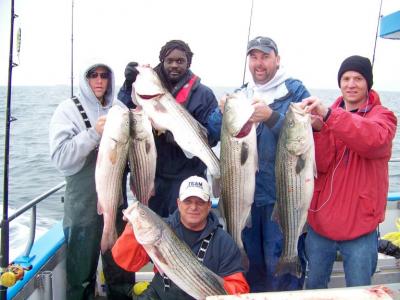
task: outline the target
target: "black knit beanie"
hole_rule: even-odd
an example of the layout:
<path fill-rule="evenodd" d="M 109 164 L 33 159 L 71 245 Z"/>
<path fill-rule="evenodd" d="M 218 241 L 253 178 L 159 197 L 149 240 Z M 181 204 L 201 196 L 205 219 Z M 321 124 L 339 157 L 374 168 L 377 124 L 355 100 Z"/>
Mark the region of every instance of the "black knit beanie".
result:
<path fill-rule="evenodd" d="M 343 61 L 339 69 L 338 76 L 338 84 L 340 88 L 340 81 L 343 74 L 347 71 L 355 71 L 359 73 L 366 79 L 368 88 L 368 92 L 370 90 L 373 84 L 373 79 L 372 66 L 370 61 L 368 58 L 356 55 L 347 58 Z"/>

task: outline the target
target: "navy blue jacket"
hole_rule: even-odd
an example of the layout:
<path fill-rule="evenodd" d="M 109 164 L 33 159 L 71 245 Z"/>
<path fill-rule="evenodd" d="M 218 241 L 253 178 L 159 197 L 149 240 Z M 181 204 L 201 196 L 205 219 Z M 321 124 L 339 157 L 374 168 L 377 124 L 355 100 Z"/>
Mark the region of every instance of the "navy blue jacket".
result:
<path fill-rule="evenodd" d="M 199 158 L 195 157 L 188 159 L 177 143 L 173 139 L 169 133 L 159 135 L 155 134 L 155 141 L 157 153 L 156 176 L 171 179 L 176 179 L 183 180 L 193 175 L 205 175 L 206 166 Z M 211 113 L 217 108 L 218 104 L 214 94 L 210 88 L 200 83 L 199 77 L 187 101 L 183 104 L 187 111 L 200 123 L 209 131 L 208 119 Z M 118 94 L 118 99 L 130 108 L 134 107 L 131 97 L 132 86 L 128 86 L 124 83 Z M 209 146 L 215 146 L 219 140 L 219 136 L 214 136 L 208 135 Z M 178 85 L 183 86 L 192 74 L 189 70 L 187 75 Z M 173 91 L 173 96 L 176 96 Z"/>
<path fill-rule="evenodd" d="M 285 82 L 287 94 L 277 99 L 270 104 L 271 109 L 280 114 L 273 114 L 277 117 L 274 120 L 259 124 L 256 131 L 257 135 L 258 165 L 259 169 L 256 175 L 256 185 L 254 201 L 256 206 L 261 206 L 275 203 L 276 196 L 275 179 L 275 155 L 280 132 L 290 102 L 300 102 L 305 98 L 310 97 L 309 93 L 300 80 L 292 79 L 287 79 Z M 213 136 L 220 135 L 222 120 L 222 114 L 218 107 L 209 118 L 209 134 Z M 242 89 L 247 90 L 246 86 Z"/>
<path fill-rule="evenodd" d="M 241 255 L 238 247 L 229 234 L 225 231 L 219 223 L 217 216 L 211 211 L 208 216 L 206 227 L 198 239 L 191 248 L 193 253 L 197 254 L 201 245 L 202 240 L 208 236 L 209 236 L 212 231 L 216 231 L 215 232 L 207 249 L 203 262 L 204 265 L 215 273 L 222 277 L 234 274 L 240 272 L 244 272 L 241 262 L 242 262 Z M 183 225 L 180 221 L 180 212 L 177 210 L 165 220 L 180 239 L 184 241 L 183 230 Z"/>

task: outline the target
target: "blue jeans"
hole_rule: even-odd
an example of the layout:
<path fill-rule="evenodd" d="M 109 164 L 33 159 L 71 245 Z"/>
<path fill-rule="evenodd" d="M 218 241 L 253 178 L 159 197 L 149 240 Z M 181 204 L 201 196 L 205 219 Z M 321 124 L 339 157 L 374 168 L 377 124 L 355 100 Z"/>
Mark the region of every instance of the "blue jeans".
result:
<path fill-rule="evenodd" d="M 301 279 L 289 274 L 279 276 L 275 276 L 275 272 L 276 266 L 282 251 L 283 243 L 283 236 L 279 226 L 276 222 L 271 219 L 274 204 L 258 207 L 253 203 L 251 211 L 252 227 L 245 227 L 242 233 L 242 238 L 247 255 L 250 263 L 249 270 L 245 275 L 250 287 L 251 292 L 281 291 L 302 289 L 304 281 L 306 264 L 304 256 L 304 234 L 300 237 L 298 245 L 299 256 L 302 264 L 303 274 Z"/>
<path fill-rule="evenodd" d="M 346 287 L 369 285 L 371 284 L 371 279 L 376 269 L 378 253 L 378 238 L 376 230 L 353 240 L 343 241 L 334 241 L 317 234 L 309 225 L 305 245 L 306 253 L 308 261 L 308 271 L 306 281 L 306 289 L 312 289 L 327 288 L 338 249 L 343 257 L 343 264 L 345 275 Z"/>

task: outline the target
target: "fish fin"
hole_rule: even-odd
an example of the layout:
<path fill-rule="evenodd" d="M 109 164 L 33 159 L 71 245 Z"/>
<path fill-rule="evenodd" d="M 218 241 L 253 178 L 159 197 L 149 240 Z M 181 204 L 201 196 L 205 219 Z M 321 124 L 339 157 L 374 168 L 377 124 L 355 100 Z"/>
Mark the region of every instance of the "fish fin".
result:
<path fill-rule="evenodd" d="M 271 217 L 271 220 L 277 222 L 281 230 L 282 230 L 282 227 L 280 222 L 279 213 L 279 206 L 278 202 L 275 202 L 275 203 Z"/>
<path fill-rule="evenodd" d="M 154 246 L 152 251 L 155 256 L 160 263 L 165 265 L 169 265 L 168 264 L 163 255 L 162 256 L 162 252 L 158 249 L 158 246 Z M 162 270 L 155 262 L 155 266 L 156 265 L 158 270 L 160 271 Z"/>
<path fill-rule="evenodd" d="M 207 140 L 208 136 L 208 130 L 199 122 L 195 119 L 194 119 L 196 126 L 197 124 L 199 134 L 206 140 Z"/>
<path fill-rule="evenodd" d="M 246 162 L 249 156 L 249 146 L 246 142 L 242 143 L 241 148 L 241 152 L 240 157 L 242 167 Z"/>
<path fill-rule="evenodd" d="M 298 174 L 304 169 L 305 165 L 305 160 L 303 156 L 301 155 L 297 157 L 297 161 L 295 169 L 297 174 Z"/>
<path fill-rule="evenodd" d="M 250 211 L 246 219 L 245 223 L 245 227 L 250 228 L 252 227 L 252 223 L 251 210 Z"/>
<path fill-rule="evenodd" d="M 280 276 L 286 274 L 290 274 L 297 277 L 297 278 L 301 278 L 302 274 L 302 269 L 300 261 L 297 255 L 296 257 L 287 258 L 281 257 L 278 262 L 276 268 L 275 272 L 275 276 Z"/>
<path fill-rule="evenodd" d="M 240 250 L 241 255 L 242 267 L 244 268 L 244 272 L 247 272 L 249 269 L 249 264 L 250 266 L 249 259 L 246 252 L 244 248 L 242 247 Z"/>
<path fill-rule="evenodd" d="M 101 240 L 101 253 L 103 254 L 108 250 L 112 248 L 116 241 L 118 237 L 115 226 L 113 232 L 109 235 L 105 234 L 103 228 L 103 234 Z"/>
<path fill-rule="evenodd" d="M 183 149 L 182 150 L 187 158 L 190 159 L 192 159 L 194 156 L 192 153 Z"/>
<path fill-rule="evenodd" d="M 145 142 L 145 146 L 146 154 L 149 154 L 151 149 L 151 144 L 148 140 Z"/>
<path fill-rule="evenodd" d="M 212 176 L 211 179 L 212 194 L 214 198 L 219 198 L 221 194 L 220 179 Z"/>
<path fill-rule="evenodd" d="M 159 102 L 161 101 L 153 101 L 153 105 L 155 110 L 162 113 L 168 113 L 167 109 L 166 109 L 162 103 Z M 160 98 L 161 100 L 161 97 Z"/>
<path fill-rule="evenodd" d="M 117 142 L 113 139 L 111 139 L 110 146 L 109 158 L 112 164 L 114 165 L 116 163 L 118 155 L 117 146 Z"/>
<path fill-rule="evenodd" d="M 226 227 L 226 217 L 224 207 L 223 199 L 220 196 L 217 206 L 217 210 L 218 208 L 219 213 L 225 224 L 225 229 Z"/>
<path fill-rule="evenodd" d="M 99 199 L 97 202 L 97 211 L 98 215 L 102 215 L 104 210 L 103 211 L 103 207 L 101 205 Z"/>
<path fill-rule="evenodd" d="M 317 168 L 315 159 L 313 159 L 313 172 L 314 178 L 318 178 L 317 173 Z"/>

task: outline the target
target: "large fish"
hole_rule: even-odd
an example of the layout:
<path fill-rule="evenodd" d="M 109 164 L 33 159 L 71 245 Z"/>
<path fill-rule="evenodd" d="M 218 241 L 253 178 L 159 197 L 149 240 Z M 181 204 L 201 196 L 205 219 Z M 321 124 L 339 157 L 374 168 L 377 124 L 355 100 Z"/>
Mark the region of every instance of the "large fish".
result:
<path fill-rule="evenodd" d="M 301 276 L 301 265 L 298 256 L 297 246 L 299 237 L 302 233 L 306 222 L 307 214 L 313 194 L 314 184 L 314 176 L 316 172 L 314 146 L 310 114 L 305 112 L 298 104 L 291 103 L 286 114 L 283 126 L 280 135 L 277 147 L 275 172 L 276 178 L 276 193 L 277 197 L 275 206 L 273 216 L 279 223 L 283 233 L 284 239 L 284 244 L 281 256 L 278 262 L 276 273 L 278 275 L 289 273 L 299 277 Z"/>
<path fill-rule="evenodd" d="M 258 168 L 258 161 L 256 131 L 255 124 L 251 123 L 249 120 L 254 110 L 250 102 L 243 93 L 239 92 L 228 96 L 224 108 L 221 133 L 221 149 L 220 153 L 221 167 L 221 185 L 222 187 L 220 201 L 222 201 L 222 208 L 227 224 L 227 230 L 231 235 L 237 244 L 242 254 L 244 268 L 248 268 L 248 260 L 243 246 L 241 234 L 246 224 L 250 226 L 250 212 L 254 197 L 255 185 L 255 175 Z"/>
<path fill-rule="evenodd" d="M 122 196 L 122 177 L 127 161 L 129 142 L 129 109 L 116 105 L 109 110 L 101 139 L 97 158 L 95 174 L 96 189 L 98 197 L 98 213 L 103 214 L 104 224 L 101 242 L 101 251 L 104 252 L 112 247 L 117 238 L 117 234 L 115 224 L 117 209 L 121 202 Z"/>
<path fill-rule="evenodd" d="M 146 205 L 148 205 L 148 201 L 154 191 L 154 183 L 156 167 L 156 160 L 157 156 L 154 138 L 150 121 L 143 111 L 139 109 L 130 110 L 130 124 L 131 130 L 130 135 L 131 135 L 128 155 L 131 174 L 130 178 L 131 184 L 131 188 L 137 200 Z"/>
<path fill-rule="evenodd" d="M 124 215 L 132 225 L 136 239 L 143 247 L 161 274 L 165 274 L 179 287 L 188 294 L 197 299 L 204 299 L 208 296 L 215 295 L 225 295 L 226 293 L 223 287 L 223 279 L 204 266 L 196 257 L 186 244 L 180 240 L 172 230 L 159 216 L 146 206 L 136 201 L 124 211 Z"/>
<path fill-rule="evenodd" d="M 216 179 L 220 177 L 220 173 L 219 160 L 208 144 L 206 129 L 196 120 L 191 115 L 183 106 L 176 102 L 174 98 L 163 86 L 158 76 L 154 70 L 148 67 L 137 67 L 139 73 L 133 85 L 134 89 L 134 97 L 137 103 L 141 106 L 152 121 L 154 127 L 158 130 L 169 130 L 173 135 L 174 139 L 184 152 L 188 158 L 197 157 L 206 165 L 211 175 Z"/>

